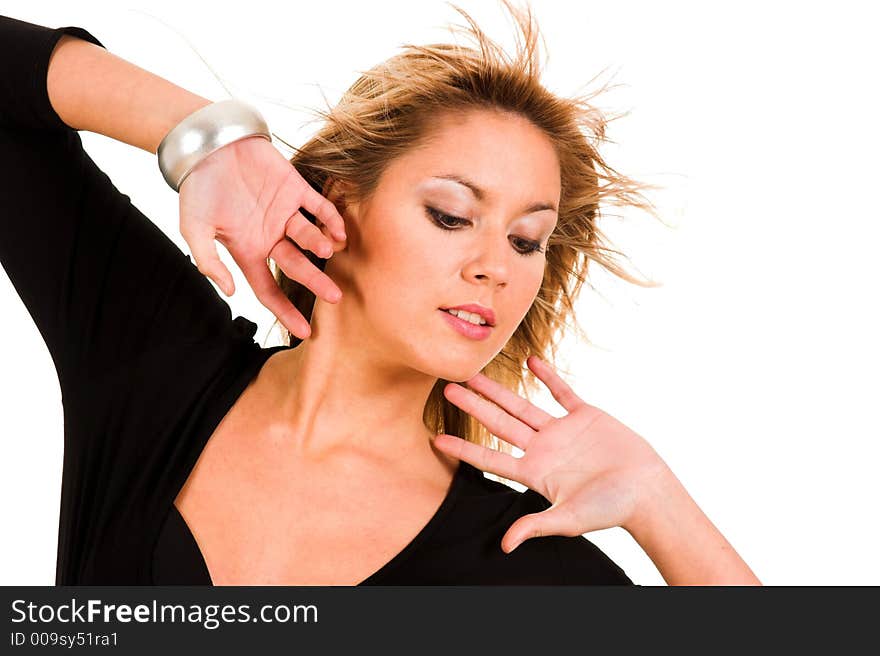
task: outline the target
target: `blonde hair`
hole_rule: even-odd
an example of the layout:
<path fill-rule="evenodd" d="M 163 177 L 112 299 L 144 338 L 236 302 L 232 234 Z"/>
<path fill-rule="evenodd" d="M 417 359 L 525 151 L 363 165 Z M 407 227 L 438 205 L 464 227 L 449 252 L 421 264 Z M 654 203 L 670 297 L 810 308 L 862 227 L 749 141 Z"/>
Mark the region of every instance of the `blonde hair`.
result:
<path fill-rule="evenodd" d="M 402 52 L 364 72 L 329 111 L 313 110 L 323 121 L 321 129 L 300 148 L 289 160 L 303 178 L 321 192 L 331 177 L 353 191 L 344 198 L 356 202 L 371 197 L 385 166 L 429 137 L 438 117 L 474 109 L 490 109 L 519 114 L 544 131 L 555 146 L 561 169 L 561 194 L 557 226 L 548 242 L 543 282 L 531 308 L 501 352 L 483 370 L 484 374 L 519 394 L 534 390 L 539 382 L 524 364 L 530 353 L 554 362 L 562 332 L 567 326 L 586 336 L 576 322 L 569 323 L 591 260 L 628 282 L 644 287 L 657 287 L 659 283 L 636 280 L 611 257 L 617 253 L 596 225 L 604 205 L 639 207 L 659 219 L 652 206 L 639 191 L 655 186 L 637 183 L 609 167 L 597 150 L 610 120 L 589 103 L 600 91 L 568 98 L 557 97 L 542 86 L 537 46 L 538 30 L 529 7 L 516 10 L 508 0 L 500 0 L 513 16 L 523 38 L 517 37 L 517 52 L 512 58 L 487 36 L 464 10 L 447 2 L 466 19 L 470 27 L 450 26 L 453 33 L 462 32 L 476 43 L 476 49 L 455 44 L 403 45 Z M 492 436 L 484 426 L 444 398 L 442 389 L 449 381 L 437 379 L 424 408 L 423 419 L 428 430 L 453 434 L 480 445 L 512 454 L 510 444 Z M 316 296 L 304 286 L 288 279 L 276 264 L 273 269 L 276 282 L 309 321 Z M 322 269 L 325 261 L 305 251 L 311 261 Z M 290 345 L 290 333 L 282 328 L 283 343 Z M 301 210 L 314 223 L 315 217 Z"/>

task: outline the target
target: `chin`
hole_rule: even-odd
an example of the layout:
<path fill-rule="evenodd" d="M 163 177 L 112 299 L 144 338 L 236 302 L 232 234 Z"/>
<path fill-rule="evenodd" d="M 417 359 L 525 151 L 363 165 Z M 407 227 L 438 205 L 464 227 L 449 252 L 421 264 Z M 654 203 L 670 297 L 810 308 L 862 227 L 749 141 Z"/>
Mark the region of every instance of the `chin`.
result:
<path fill-rule="evenodd" d="M 480 368 L 475 370 L 470 370 L 466 373 L 463 374 L 459 372 L 452 372 L 446 375 L 439 376 L 441 378 L 450 382 L 460 383 L 464 383 L 474 377 L 478 373 L 480 372 Z"/>
<path fill-rule="evenodd" d="M 425 336 L 418 341 L 404 340 L 398 343 L 397 354 L 409 353 L 409 366 L 430 376 L 448 381 L 462 383 L 472 378 L 483 370 L 498 354 L 503 349 L 503 344 L 470 341 L 466 343 L 460 343 L 461 338 L 453 335 L 451 340 L 447 337 Z M 425 347 L 429 341 L 431 346 Z"/>
<path fill-rule="evenodd" d="M 474 365 L 457 366 L 452 365 L 449 361 L 441 361 L 433 358 L 429 360 L 411 360 L 409 364 L 410 368 L 427 376 L 452 382 L 464 382 L 474 376 L 480 369 L 473 366 Z"/>
<path fill-rule="evenodd" d="M 459 363 L 451 362 L 448 358 L 441 362 L 436 362 L 437 366 L 432 368 L 431 375 L 452 382 L 462 383 L 472 378 L 483 370 L 483 368 L 492 360 L 484 361 L 485 360 L 476 361 L 472 357 L 466 361 Z"/>

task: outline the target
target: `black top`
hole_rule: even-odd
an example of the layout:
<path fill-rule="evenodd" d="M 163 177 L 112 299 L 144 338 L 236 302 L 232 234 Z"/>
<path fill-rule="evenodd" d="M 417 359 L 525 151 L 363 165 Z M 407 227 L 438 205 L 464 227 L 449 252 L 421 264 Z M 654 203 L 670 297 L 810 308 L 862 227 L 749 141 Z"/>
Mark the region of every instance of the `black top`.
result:
<path fill-rule="evenodd" d="M 85 152 L 78 132 L 63 123 L 49 102 L 46 80 L 50 54 L 63 33 L 103 46 L 91 33 L 79 27 L 50 28 L 0 16 L 0 261 L 45 341 L 58 374 L 64 414 L 64 449 L 56 585 L 140 585 L 177 584 L 212 585 L 207 568 L 192 534 L 173 503 L 214 429 L 270 356 L 287 346 L 263 348 L 253 340 L 257 325 L 242 316 L 232 318 L 230 308 L 186 255 L 123 194 Z M 623 571 L 585 537 L 553 536 L 527 540 L 508 556 L 500 548 L 501 538 L 518 517 L 548 508 L 551 504 L 535 491 L 518 492 L 462 461 L 443 503 L 421 531 L 397 556 L 361 583 L 373 585 L 633 584 Z"/>

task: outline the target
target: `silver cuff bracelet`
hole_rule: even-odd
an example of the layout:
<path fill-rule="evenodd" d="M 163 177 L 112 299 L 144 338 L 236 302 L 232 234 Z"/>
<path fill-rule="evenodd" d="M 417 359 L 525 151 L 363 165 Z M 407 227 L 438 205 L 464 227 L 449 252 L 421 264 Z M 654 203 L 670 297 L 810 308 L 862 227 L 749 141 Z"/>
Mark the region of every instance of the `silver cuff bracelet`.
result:
<path fill-rule="evenodd" d="M 271 135 L 267 124 L 259 112 L 247 103 L 237 99 L 228 99 L 207 105 L 187 116 L 164 137 L 157 150 L 159 168 L 164 178 L 171 188 L 178 192 L 182 183 L 199 162 L 215 151 L 229 144 L 251 136 L 261 136 L 271 142 Z"/>

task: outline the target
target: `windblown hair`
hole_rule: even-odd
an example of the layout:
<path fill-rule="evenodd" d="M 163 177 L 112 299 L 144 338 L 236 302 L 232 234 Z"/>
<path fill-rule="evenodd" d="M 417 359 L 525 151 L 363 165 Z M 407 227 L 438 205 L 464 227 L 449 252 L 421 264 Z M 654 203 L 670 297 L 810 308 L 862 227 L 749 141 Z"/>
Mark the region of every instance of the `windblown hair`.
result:
<path fill-rule="evenodd" d="M 464 10 L 449 2 L 467 21 L 471 29 L 451 25 L 452 33 L 463 33 L 477 44 L 475 49 L 455 44 L 403 45 L 402 52 L 364 72 L 329 111 L 312 110 L 324 120 L 321 129 L 299 149 L 289 145 L 295 152 L 289 161 L 314 189 L 323 191 L 329 177 L 346 184 L 346 201 L 359 202 L 370 197 L 388 163 L 430 137 L 439 117 L 477 109 L 489 109 L 521 115 L 545 132 L 556 148 L 561 170 L 561 194 L 557 226 L 548 242 L 543 283 L 529 311 L 501 352 L 483 370 L 484 374 L 518 393 L 528 394 L 539 382 L 524 363 L 531 353 L 553 362 L 564 327 L 573 327 L 582 337 L 584 333 L 573 319 L 574 305 L 592 260 L 626 281 L 644 287 L 657 287 L 660 283 L 639 281 L 627 272 L 610 255 L 621 253 L 608 247 L 608 241 L 596 225 L 604 205 L 639 207 L 659 219 L 650 202 L 639 192 L 655 185 L 639 184 L 608 166 L 596 148 L 604 138 L 608 119 L 589 103 L 598 92 L 563 99 L 547 90 L 540 82 L 541 68 L 537 46 L 538 32 L 530 8 L 516 10 L 508 0 L 500 0 L 513 16 L 523 37 L 516 35 L 517 52 L 513 58 L 487 36 Z M 438 379 L 422 413 L 427 429 L 452 434 L 481 445 L 511 454 L 510 445 L 490 434 L 482 424 L 446 400 L 442 390 L 449 381 Z M 274 279 L 309 321 L 316 296 L 306 287 L 287 278 L 276 264 Z M 322 269 L 326 261 L 305 251 L 310 260 Z M 291 334 L 281 327 L 283 340 L 290 346 Z M 315 216 L 301 210 L 314 223 Z"/>

